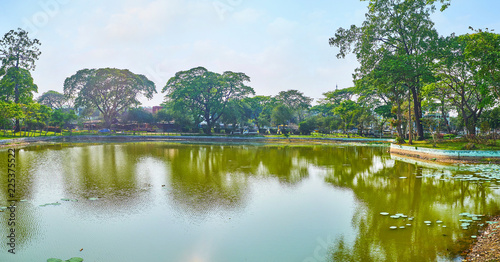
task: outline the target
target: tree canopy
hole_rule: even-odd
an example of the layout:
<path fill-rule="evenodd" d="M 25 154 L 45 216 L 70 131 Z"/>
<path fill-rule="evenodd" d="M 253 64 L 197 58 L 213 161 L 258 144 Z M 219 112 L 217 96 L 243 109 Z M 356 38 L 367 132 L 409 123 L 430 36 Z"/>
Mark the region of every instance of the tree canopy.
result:
<path fill-rule="evenodd" d="M 155 84 L 143 75 L 133 73 L 126 69 L 104 68 L 99 69 L 84 69 L 80 70 L 74 75 L 66 79 L 64 83 L 64 92 L 66 96 L 74 99 L 76 107 L 92 107 L 96 108 L 102 113 L 106 127 L 110 127 L 114 118 L 126 109 L 140 104 L 138 99 L 141 94 L 150 100 L 156 92 Z"/>
<path fill-rule="evenodd" d="M 39 104 L 45 105 L 53 109 L 61 109 L 67 102 L 65 95 L 56 91 L 50 90 L 41 95 L 37 100 Z"/>
<path fill-rule="evenodd" d="M 226 111 L 229 101 L 233 99 L 242 99 L 248 95 L 256 93 L 251 87 L 244 85 L 251 80 L 246 74 L 227 71 L 222 74 L 211 72 L 203 67 L 197 67 L 189 70 L 177 72 L 174 77 L 170 78 L 162 91 L 166 93 L 166 98 L 167 102 L 173 103 L 175 109 L 189 111 L 194 118 L 201 117 L 206 123 L 205 133 L 210 134 L 213 126 Z"/>
<path fill-rule="evenodd" d="M 407 87 L 413 98 L 415 121 L 419 138 L 423 140 L 423 127 L 420 119 L 422 115 L 421 102 L 421 86 L 432 77 L 431 67 L 433 60 L 432 53 L 434 49 L 438 35 L 430 18 L 431 13 L 436 10 L 435 1 L 429 0 L 414 0 L 410 1 L 402 0 L 387 1 L 369 0 L 368 11 L 366 15 L 366 19 L 361 27 L 353 25 L 348 29 L 339 28 L 334 37 L 330 38 L 330 44 L 339 48 L 338 58 L 344 58 L 348 52 L 354 51 L 361 65 L 356 71 L 356 78 L 360 79 L 369 74 L 378 66 L 380 61 L 395 63 L 404 70 L 395 70 L 386 72 L 392 74 L 392 79 L 396 78 Z M 442 0 L 443 6 L 447 6 L 450 2 Z"/>

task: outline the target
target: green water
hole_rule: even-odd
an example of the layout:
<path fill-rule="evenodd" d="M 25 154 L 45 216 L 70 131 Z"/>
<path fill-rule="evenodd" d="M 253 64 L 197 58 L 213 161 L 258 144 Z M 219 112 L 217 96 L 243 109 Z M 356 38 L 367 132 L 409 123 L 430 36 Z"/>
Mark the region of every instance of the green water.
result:
<path fill-rule="evenodd" d="M 44 261 L 52 257 L 60 258 L 83 257 L 85 262 L 160 261 L 186 262 L 293 261 L 446 261 L 457 259 L 461 248 L 472 240 L 471 235 L 477 235 L 478 225 L 486 223 L 486 216 L 500 213 L 500 190 L 495 175 L 500 171 L 498 167 L 461 168 L 457 171 L 423 166 L 392 159 L 386 147 L 318 145 L 310 146 L 155 143 L 105 143 L 101 144 L 61 144 L 27 147 L 18 151 L 16 158 L 16 198 L 28 201 L 16 202 L 16 255 L 8 253 L 9 210 L 0 213 L 0 261 Z M 0 206 L 7 206 L 7 150 L 0 152 L 1 179 Z M 464 212 L 482 215 L 466 229 L 462 229 L 460 219 L 469 219 L 459 214 Z M 380 212 L 400 213 L 408 217 L 392 218 Z M 484 174 L 490 175 L 490 179 L 473 179 Z M 62 201 L 63 197 L 79 201 Z M 42 205 L 57 202 L 61 205 Z"/>

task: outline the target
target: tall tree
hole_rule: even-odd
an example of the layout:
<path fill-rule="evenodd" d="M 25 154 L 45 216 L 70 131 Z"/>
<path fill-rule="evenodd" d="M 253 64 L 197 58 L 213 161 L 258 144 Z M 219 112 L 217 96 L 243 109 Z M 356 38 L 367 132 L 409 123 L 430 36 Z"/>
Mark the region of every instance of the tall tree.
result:
<path fill-rule="evenodd" d="M 177 72 L 174 77 L 170 78 L 162 91 L 166 93 L 166 98 L 168 102 L 190 111 L 192 116 L 201 116 L 208 126 L 204 130 L 206 134 L 211 134 L 211 130 L 213 126 L 225 112 L 229 101 L 232 99 L 242 99 L 250 94 L 254 94 L 254 90 L 251 87 L 244 85 L 251 80 L 246 74 L 227 71 L 222 74 L 211 72 L 203 67 L 198 67 L 185 71 Z"/>
<path fill-rule="evenodd" d="M 35 70 L 35 62 L 41 53 L 39 49 L 40 43 L 38 39 L 30 39 L 27 32 L 20 28 L 17 31 L 11 30 L 7 33 L 4 36 L 0 41 L 0 57 L 2 60 L 2 65 L 0 69 L 0 72 L 10 72 L 12 81 L 14 82 L 14 102 L 19 104 L 19 99 L 24 94 L 20 91 L 28 91 L 19 89 L 25 79 L 26 71 Z M 15 133 L 20 130 L 19 119 L 16 119 Z M 24 73 L 20 71 L 24 69 Z"/>
<path fill-rule="evenodd" d="M 113 120 L 120 113 L 130 107 L 140 105 L 138 98 L 141 95 L 151 100 L 155 92 L 156 94 L 155 84 L 143 75 L 133 73 L 126 69 L 121 70 L 113 68 L 102 68 L 100 69 L 84 69 L 80 70 L 74 75 L 66 79 L 64 83 L 64 92 L 66 96 L 75 100 L 75 106 L 90 107 L 97 108 L 103 116 L 105 127 L 110 128 Z"/>
<path fill-rule="evenodd" d="M 337 58 L 344 58 L 352 49 L 361 65 L 357 70 L 357 78 L 359 79 L 373 70 L 381 59 L 389 53 L 406 65 L 408 70 L 401 73 L 401 77 L 411 93 L 413 99 L 415 120 L 419 138 L 423 139 L 424 134 L 421 119 L 422 115 L 421 102 L 421 87 L 432 75 L 430 69 L 433 59 L 432 52 L 438 36 L 430 17 L 431 13 L 435 11 L 434 1 L 418 0 L 393 0 L 389 1 L 375 0 L 369 0 L 368 9 L 366 19 L 361 27 L 353 25 L 348 29 L 339 28 L 334 36 L 329 41 L 330 45 L 340 48 Z M 443 10 L 450 2 L 442 0 Z"/>

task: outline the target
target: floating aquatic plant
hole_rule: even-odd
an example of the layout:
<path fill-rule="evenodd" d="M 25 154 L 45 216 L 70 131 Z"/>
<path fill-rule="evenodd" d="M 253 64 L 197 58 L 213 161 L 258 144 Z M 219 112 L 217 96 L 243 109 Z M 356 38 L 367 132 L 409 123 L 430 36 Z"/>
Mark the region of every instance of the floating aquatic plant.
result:
<path fill-rule="evenodd" d="M 63 198 L 60 200 L 64 201 L 77 202 L 79 201 L 76 199 Z"/>
<path fill-rule="evenodd" d="M 61 205 L 61 203 L 57 202 L 53 203 L 49 203 L 41 205 L 39 206 L 43 207 L 52 205 L 55 206 Z"/>

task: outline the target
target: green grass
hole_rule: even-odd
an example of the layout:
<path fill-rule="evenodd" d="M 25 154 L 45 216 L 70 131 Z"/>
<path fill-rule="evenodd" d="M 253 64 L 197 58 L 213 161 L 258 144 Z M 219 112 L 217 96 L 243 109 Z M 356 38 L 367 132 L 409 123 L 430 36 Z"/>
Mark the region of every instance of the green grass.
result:
<path fill-rule="evenodd" d="M 413 141 L 413 145 L 403 144 L 403 145 L 407 146 L 411 146 L 428 148 L 432 148 L 442 150 L 464 150 L 465 146 L 471 143 L 471 142 L 452 140 L 438 142 L 434 148 L 433 143 L 433 142 L 429 140 L 426 140 L 422 141 Z M 478 143 L 474 143 L 475 147 L 477 147 L 473 150 L 500 150 L 500 142 L 498 139 L 495 146 Z"/>

